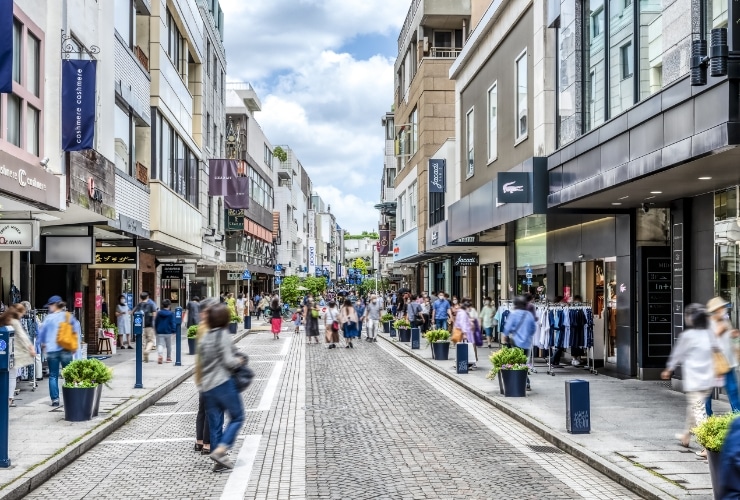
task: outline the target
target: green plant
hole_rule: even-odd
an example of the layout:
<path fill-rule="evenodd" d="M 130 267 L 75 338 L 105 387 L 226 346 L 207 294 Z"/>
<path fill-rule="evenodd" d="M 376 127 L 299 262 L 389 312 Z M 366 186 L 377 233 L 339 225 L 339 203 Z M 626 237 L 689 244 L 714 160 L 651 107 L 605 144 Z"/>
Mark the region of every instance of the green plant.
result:
<path fill-rule="evenodd" d="M 102 324 L 101 325 L 104 330 L 110 330 L 114 332 L 116 334 L 118 333 L 118 329 L 115 323 L 114 323 L 110 320 L 109 316 L 104 314 L 103 316 L 102 314 L 101 320 Z"/>
<path fill-rule="evenodd" d="M 273 150 L 273 156 L 278 159 L 281 163 L 287 161 L 288 155 L 287 157 L 287 152 L 280 146 L 276 146 Z"/>
<path fill-rule="evenodd" d="M 708 451 L 719 452 L 721 449 L 732 422 L 740 413 L 731 413 L 723 415 L 714 415 L 707 418 L 692 430 L 696 437 L 696 441 Z"/>
<path fill-rule="evenodd" d="M 230 322 L 232 323 L 236 323 L 240 321 L 241 321 L 241 319 L 239 315 L 236 312 L 232 311 L 231 312 Z"/>
<path fill-rule="evenodd" d="M 187 338 L 189 339 L 193 338 L 192 339 L 196 338 L 197 334 L 198 327 L 197 325 L 193 325 L 189 327 L 188 326 L 187 334 Z"/>
<path fill-rule="evenodd" d="M 450 334 L 447 330 L 441 329 L 433 329 L 435 330 L 430 330 L 426 332 L 425 337 L 429 345 L 435 342 L 449 342 Z"/>
<path fill-rule="evenodd" d="M 518 348 L 509 348 L 505 347 L 493 354 L 489 358 L 492 364 L 492 367 L 487 377 L 490 379 L 494 378 L 501 369 L 514 370 L 525 370 L 529 369 L 528 358 L 522 349 Z"/>
<path fill-rule="evenodd" d="M 381 322 L 385 323 L 393 320 L 394 318 L 394 316 L 390 313 L 384 313 L 381 317 Z"/>
<path fill-rule="evenodd" d="M 405 319 L 399 319 L 395 321 L 393 325 L 395 329 L 407 329 L 411 327 L 411 325 L 409 321 Z"/>
<path fill-rule="evenodd" d="M 82 360 L 77 360 L 73 361 L 62 370 L 62 375 L 64 379 L 64 387 L 89 388 L 102 384 L 108 385 L 108 383 L 112 378 L 113 373 L 111 369 L 99 360 L 95 359 L 86 359 Z"/>

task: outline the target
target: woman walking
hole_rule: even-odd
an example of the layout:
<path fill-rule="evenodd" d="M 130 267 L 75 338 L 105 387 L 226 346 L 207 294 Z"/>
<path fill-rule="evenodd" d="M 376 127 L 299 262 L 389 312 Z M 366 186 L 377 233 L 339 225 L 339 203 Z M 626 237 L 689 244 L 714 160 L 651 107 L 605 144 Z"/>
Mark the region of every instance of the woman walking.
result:
<path fill-rule="evenodd" d="M 707 417 L 705 403 L 715 384 L 715 376 L 712 350 L 719 347 L 713 333 L 709 328 L 709 321 L 706 308 L 700 304 L 690 304 L 685 308 L 684 317 L 687 329 L 682 332 L 670 355 L 666 368 L 660 376 L 665 380 L 669 381 L 677 365 L 682 365 L 681 371 L 683 387 L 686 397 L 686 422 L 683 433 L 676 435 L 682 446 L 689 447 L 690 433 L 693 428 Z"/>
<path fill-rule="evenodd" d="M 20 377 L 20 370 L 24 367 L 35 363 L 36 353 L 33 345 L 26 331 L 19 320 L 26 314 L 26 308 L 21 304 L 11 304 L 4 313 L 0 314 L 0 326 L 7 326 L 12 327 L 14 331 L 15 343 L 14 358 L 16 369 L 10 369 L 9 378 L 9 397 L 8 404 L 11 408 L 16 406 L 14 399 L 18 375 Z"/>
<path fill-rule="evenodd" d="M 494 320 L 495 310 L 491 304 L 491 300 L 489 296 L 484 299 L 484 307 L 480 310 L 481 325 L 487 341 L 487 347 L 492 349 L 492 343 L 494 339 L 493 331 L 494 327 Z"/>
<path fill-rule="evenodd" d="M 319 342 L 319 326 L 318 322 L 319 314 L 319 310 L 313 298 L 309 298 L 304 307 L 304 318 L 305 328 L 308 344 L 313 340 L 317 345 Z"/>
<path fill-rule="evenodd" d="M 356 302 L 354 307 L 358 318 L 359 318 L 358 325 L 359 325 L 358 332 L 358 338 L 360 341 L 362 337 L 363 323 L 363 319 L 365 315 L 366 306 L 362 298 L 357 298 Z"/>
<path fill-rule="evenodd" d="M 723 377 L 724 385 L 724 391 L 728 397 L 732 412 L 736 412 L 740 411 L 740 395 L 738 391 L 736 368 L 738 366 L 737 355 L 734 344 L 737 340 L 740 334 L 737 330 L 733 328 L 727 316 L 729 303 L 721 297 L 716 297 L 707 302 L 707 309 L 709 316 L 709 327 L 716 337 L 716 343 L 728 361 L 730 369 Z M 712 406 L 712 400 L 710 396 L 706 401 L 706 412 L 707 416 L 713 415 Z"/>
<path fill-rule="evenodd" d="M 267 297 L 263 296 L 259 302 L 257 308 L 257 318 L 264 317 L 266 320 L 266 312 L 265 310 L 270 307 L 268 306 L 270 305 Z"/>
<path fill-rule="evenodd" d="M 208 332 L 202 336 L 197 346 L 198 360 L 196 367 L 196 384 L 203 395 L 210 428 L 210 443 L 217 446 L 208 456 L 225 469 L 233 469 L 233 465 L 227 456 L 235 441 L 244 419 L 242 400 L 232 376 L 232 371 L 241 364 L 241 360 L 232 353 L 234 348 L 228 330 L 231 315 L 229 309 L 224 304 L 216 304 L 208 309 L 207 313 Z M 224 421 L 226 412 L 229 416 L 229 422 L 224 430 Z"/>
<path fill-rule="evenodd" d="M 282 321 L 281 312 L 279 301 L 277 298 L 274 298 L 270 304 L 271 330 L 273 334 L 275 340 L 278 340 L 282 325 Z"/>
<path fill-rule="evenodd" d="M 344 338 L 347 342 L 346 348 L 353 348 L 352 339 L 359 337 L 359 318 L 357 312 L 353 306 L 351 299 L 345 299 L 344 303 L 339 315 L 339 321 L 342 326 Z"/>
<path fill-rule="evenodd" d="M 172 337 L 176 330 L 176 321 L 174 313 L 169 309 L 171 304 L 170 300 L 166 299 L 162 301 L 162 306 L 155 317 L 154 322 L 158 355 L 158 364 L 162 364 L 164 355 L 166 350 L 166 363 L 172 362 L 171 356 L 172 342 Z"/>
<path fill-rule="evenodd" d="M 126 295 L 120 295 L 118 304 L 117 304 L 115 312 L 119 338 L 120 347 L 123 348 L 134 349 L 131 345 L 131 331 L 132 327 L 131 322 L 131 314 L 126 299 Z"/>
<path fill-rule="evenodd" d="M 209 455 L 211 451 L 210 448 L 210 428 L 207 417 L 203 392 L 199 391 L 199 397 L 198 408 L 196 418 L 196 443 L 193 449 L 203 455 Z M 218 299 L 212 298 L 205 298 L 199 304 L 199 320 L 196 338 L 196 346 L 205 334 L 209 331 L 208 317 L 207 312 L 209 308 L 219 303 Z M 200 364 L 198 351 L 196 349 L 196 367 Z M 217 465 L 216 468 L 220 468 L 223 466 Z M 188 318 L 189 323 L 192 318 Z"/>
<path fill-rule="evenodd" d="M 324 316 L 326 342 L 329 344 L 328 349 L 336 348 L 336 344 L 339 343 L 339 323 L 338 321 L 340 313 L 336 307 L 336 303 L 332 299 L 328 304 L 328 309 Z"/>

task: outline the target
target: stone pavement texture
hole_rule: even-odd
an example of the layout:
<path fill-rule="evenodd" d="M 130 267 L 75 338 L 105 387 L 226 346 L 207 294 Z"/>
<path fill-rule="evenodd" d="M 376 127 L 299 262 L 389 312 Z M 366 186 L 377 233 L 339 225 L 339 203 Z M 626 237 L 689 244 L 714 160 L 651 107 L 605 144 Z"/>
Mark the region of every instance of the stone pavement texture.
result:
<path fill-rule="evenodd" d="M 325 498 L 338 499 L 435 498 L 445 499 L 638 498 L 630 492 L 576 460 L 447 378 L 389 345 L 356 342 L 356 349 L 327 349 L 325 345 L 306 345 L 304 335 L 295 336 L 285 331 L 276 342 L 269 333 L 248 336 L 237 345 L 248 354 L 257 379 L 243 395 L 247 418 L 231 456 L 237 467 L 230 473 L 212 473 L 210 460 L 192 451 L 197 394 L 191 379 L 100 443 L 35 491 L 27 498 L 63 498 L 262 499 Z"/>
<path fill-rule="evenodd" d="M 47 377 L 40 381 L 36 390 L 32 392 L 30 383 L 19 382 L 20 393 L 16 398 L 17 407 L 10 408 L 9 444 L 10 468 L 0 470 L 0 498 L 20 498 L 31 488 L 42 482 L 106 435 L 122 425 L 126 420 L 148 407 L 187 378 L 193 370 L 194 356 L 187 355 L 187 342 L 183 336 L 182 347 L 182 366 L 176 366 L 172 363 L 159 365 L 155 361 L 143 364 L 143 389 L 134 389 L 135 377 L 135 350 L 120 350 L 102 361 L 113 368 L 114 376 L 109 387 L 103 389 L 99 416 L 87 422 L 65 422 L 63 406 L 54 409 L 50 404 Z M 235 337 L 240 338 L 248 333 L 242 329 Z M 60 392 L 64 381 L 60 378 Z M 173 361 L 175 357 L 173 340 Z"/>
<path fill-rule="evenodd" d="M 653 381 L 621 380 L 603 375 L 593 375 L 587 370 L 570 366 L 555 369 L 555 376 L 548 375 L 546 365 L 542 359 L 535 359 L 536 373 L 530 375 L 532 390 L 525 398 L 506 398 L 500 394 L 498 382 L 486 378 L 491 366 L 488 357 L 495 349 L 479 348 L 477 369 L 461 375 L 455 373 L 454 349 L 450 349 L 450 361 L 436 361 L 431 359 L 431 349 L 422 338 L 420 350 L 411 350 L 409 343 L 400 343 L 383 334 L 389 345 L 401 348 L 404 354 L 420 358 L 450 379 L 483 393 L 502 409 L 511 411 L 517 418 L 523 419 L 549 440 L 565 447 L 587 462 L 595 455 L 598 461 L 618 475 L 650 486 L 658 498 L 711 498 L 711 482 L 707 463 L 694 454 L 701 449 L 694 442 L 689 450 L 682 448 L 673 436 L 683 428 L 685 415 L 684 395 L 670 389 L 667 383 Z M 590 383 L 591 416 L 591 433 L 575 435 L 567 433 L 565 413 L 565 380 L 584 379 Z M 714 412 L 729 412 L 729 405 L 723 400 L 713 402 Z"/>

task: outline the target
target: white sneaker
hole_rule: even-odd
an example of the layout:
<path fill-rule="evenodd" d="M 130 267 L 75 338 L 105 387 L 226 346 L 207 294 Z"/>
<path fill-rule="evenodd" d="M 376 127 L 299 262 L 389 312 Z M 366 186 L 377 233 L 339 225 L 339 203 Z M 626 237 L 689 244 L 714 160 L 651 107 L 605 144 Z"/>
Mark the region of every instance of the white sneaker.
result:
<path fill-rule="evenodd" d="M 575 360 L 572 360 L 571 364 L 576 367 L 581 366 L 581 362 L 577 360 L 573 359 Z"/>

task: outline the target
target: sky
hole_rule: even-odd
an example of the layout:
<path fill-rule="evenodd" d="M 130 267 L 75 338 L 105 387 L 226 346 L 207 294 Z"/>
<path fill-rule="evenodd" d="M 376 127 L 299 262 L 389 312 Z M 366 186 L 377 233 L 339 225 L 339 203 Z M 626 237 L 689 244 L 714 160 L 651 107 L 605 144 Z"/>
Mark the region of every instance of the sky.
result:
<path fill-rule="evenodd" d="M 379 202 L 384 150 L 384 131 L 380 120 L 393 104 L 393 67 L 397 51 L 397 38 L 410 4 L 410 0 L 220 0 L 224 15 L 228 81 L 249 82 L 256 88 L 263 110 L 255 115 L 273 145 L 288 144 L 311 176 L 314 188 L 336 216 L 339 225 L 353 233 L 377 230 L 378 213 L 373 206 Z"/>

